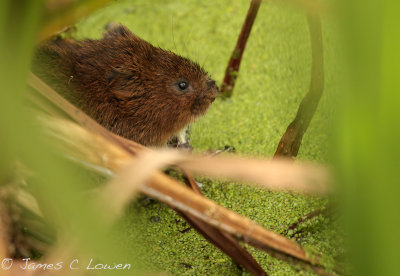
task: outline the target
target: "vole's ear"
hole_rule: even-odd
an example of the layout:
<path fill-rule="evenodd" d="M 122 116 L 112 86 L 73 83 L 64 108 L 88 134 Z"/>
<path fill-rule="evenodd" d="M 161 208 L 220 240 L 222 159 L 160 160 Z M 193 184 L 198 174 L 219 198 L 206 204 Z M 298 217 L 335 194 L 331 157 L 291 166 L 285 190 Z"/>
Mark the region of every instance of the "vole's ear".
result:
<path fill-rule="evenodd" d="M 127 71 L 128 71 L 124 65 L 114 66 L 109 72 L 108 71 L 105 77 L 108 85 L 114 85 L 119 81 L 124 78 L 127 78 Z"/>
<path fill-rule="evenodd" d="M 130 82 L 135 82 L 136 77 L 135 73 L 128 70 L 122 66 L 119 66 L 114 68 L 111 71 L 106 74 L 106 80 L 108 84 L 108 86 L 110 90 L 108 91 L 112 92 L 115 97 L 121 100 L 125 100 L 131 97 L 132 97 L 133 93 L 134 92 L 127 88 L 130 86 L 126 84 Z"/>
<path fill-rule="evenodd" d="M 112 70 L 106 74 L 106 80 L 108 85 L 111 85 L 120 74 L 120 72 L 117 72 L 119 71 L 114 69 Z"/>
<path fill-rule="evenodd" d="M 134 35 L 128 28 L 123 25 L 119 24 L 111 24 L 110 22 L 110 26 L 107 28 L 107 32 L 104 34 L 104 38 L 107 39 L 114 39 L 119 37 L 130 38 L 134 37 Z"/>

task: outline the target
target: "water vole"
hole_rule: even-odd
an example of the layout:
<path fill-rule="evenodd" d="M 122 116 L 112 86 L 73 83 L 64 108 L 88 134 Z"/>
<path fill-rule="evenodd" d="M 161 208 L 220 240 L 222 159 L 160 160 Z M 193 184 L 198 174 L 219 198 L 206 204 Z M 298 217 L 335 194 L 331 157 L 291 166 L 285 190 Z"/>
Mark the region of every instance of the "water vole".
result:
<path fill-rule="evenodd" d="M 109 130 L 122 136 L 148 146 L 156 146 L 165 144 L 168 139 L 205 112 L 218 94 L 218 89 L 215 83 L 201 67 L 189 60 L 172 53 L 153 46 L 135 35 L 122 25 L 118 25 L 109 30 L 101 40 L 89 40 L 79 41 L 58 39 L 44 44 L 39 47 L 35 56 L 34 65 L 34 71 L 58 92 Z"/>

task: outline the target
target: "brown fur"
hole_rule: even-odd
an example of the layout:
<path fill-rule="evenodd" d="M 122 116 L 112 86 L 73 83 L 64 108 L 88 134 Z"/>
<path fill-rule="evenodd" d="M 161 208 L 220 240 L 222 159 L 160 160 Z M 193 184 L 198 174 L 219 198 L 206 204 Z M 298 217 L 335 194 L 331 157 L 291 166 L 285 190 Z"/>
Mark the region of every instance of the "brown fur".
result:
<path fill-rule="evenodd" d="M 101 40 L 89 40 L 79 41 L 58 39 L 40 46 L 35 57 L 34 66 L 34 71 L 66 98 L 80 108 L 110 131 L 145 145 L 154 146 L 165 144 L 169 138 L 206 111 L 217 95 L 218 88 L 205 72 L 196 64 L 171 52 L 157 48 L 136 36 L 123 26 L 117 26 L 107 32 Z M 185 91 L 181 91 L 178 86 L 180 81 L 185 81 L 190 85 Z"/>

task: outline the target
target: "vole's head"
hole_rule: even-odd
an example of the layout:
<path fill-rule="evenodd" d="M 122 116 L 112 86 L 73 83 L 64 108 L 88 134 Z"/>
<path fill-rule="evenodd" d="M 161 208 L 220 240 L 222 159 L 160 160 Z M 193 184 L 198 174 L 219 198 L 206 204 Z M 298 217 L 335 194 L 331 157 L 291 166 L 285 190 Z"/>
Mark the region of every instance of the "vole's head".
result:
<path fill-rule="evenodd" d="M 218 94 L 218 88 L 214 80 L 197 64 L 187 59 L 165 50 L 155 47 L 131 33 L 128 29 L 122 26 L 117 26 L 112 29 L 105 35 L 105 39 L 109 39 L 114 42 L 118 41 L 119 46 L 124 45 L 123 53 L 124 57 L 123 64 L 115 69 L 111 73 L 111 77 L 121 74 L 124 75 L 124 83 L 119 82 L 119 86 L 115 86 L 116 93 L 127 94 L 128 99 L 136 100 L 139 95 L 152 100 L 151 104 L 155 110 L 169 112 L 163 116 L 172 116 L 177 112 L 182 119 L 185 116 L 191 120 L 205 113 Z"/>
<path fill-rule="evenodd" d="M 179 56 L 172 53 L 157 49 L 152 63 L 154 67 L 154 72 L 159 74 L 155 80 L 166 94 L 166 97 L 176 100 L 179 104 L 181 108 L 191 112 L 191 114 L 195 117 L 203 114 L 214 100 L 218 94 L 218 88 L 215 82 L 198 64 L 194 63 L 187 59 Z"/>

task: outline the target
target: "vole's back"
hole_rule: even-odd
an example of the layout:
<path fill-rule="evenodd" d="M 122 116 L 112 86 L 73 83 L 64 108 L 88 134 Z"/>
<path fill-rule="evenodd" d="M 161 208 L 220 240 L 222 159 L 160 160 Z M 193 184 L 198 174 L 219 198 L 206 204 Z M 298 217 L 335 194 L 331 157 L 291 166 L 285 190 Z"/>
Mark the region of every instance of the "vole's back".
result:
<path fill-rule="evenodd" d="M 90 40 L 85 41 L 83 45 L 76 41 L 59 39 L 39 47 L 36 54 L 34 62 L 34 71 L 58 92 L 68 100 L 89 113 L 90 116 L 96 117 L 95 112 L 90 112 L 94 106 L 101 105 L 113 99 L 111 94 L 106 92 L 110 87 L 110 83 L 107 82 L 107 72 L 111 70 L 122 63 L 123 58 L 119 58 L 117 49 L 111 52 L 96 41 Z"/>

